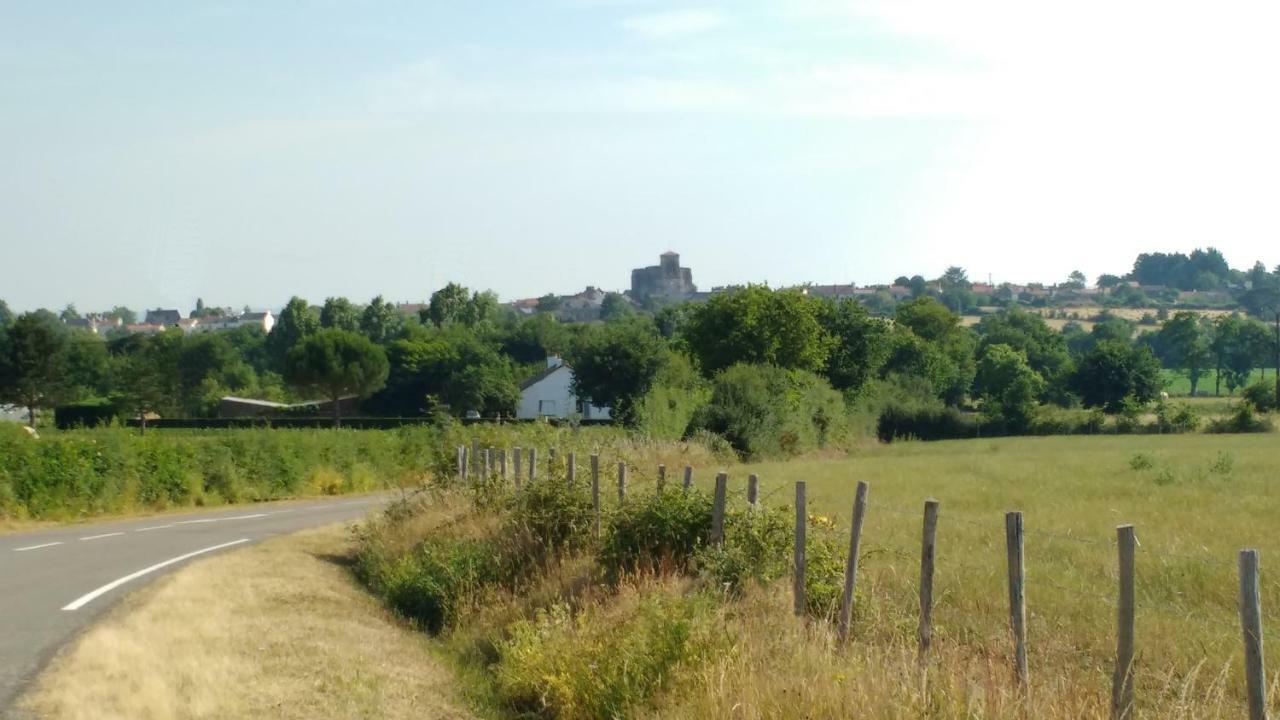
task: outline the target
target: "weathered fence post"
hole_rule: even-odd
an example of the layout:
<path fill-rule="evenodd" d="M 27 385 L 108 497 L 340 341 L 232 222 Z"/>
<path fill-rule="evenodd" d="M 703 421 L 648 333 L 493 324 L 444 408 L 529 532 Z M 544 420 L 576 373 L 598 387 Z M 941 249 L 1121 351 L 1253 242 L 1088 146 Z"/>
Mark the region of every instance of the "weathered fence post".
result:
<path fill-rule="evenodd" d="M 926 663 L 931 645 L 932 633 L 933 584 L 935 567 L 936 535 L 939 503 L 935 500 L 926 500 L 924 511 L 922 541 L 920 587 L 919 650 L 919 661 L 922 666 Z"/>
<path fill-rule="evenodd" d="M 465 447 L 462 445 L 458 445 L 456 451 L 457 478 L 460 480 L 465 477 Z"/>
<path fill-rule="evenodd" d="M 747 502 L 753 507 L 757 507 L 759 503 L 759 479 L 757 474 L 750 474 L 748 478 L 747 491 Z"/>
<path fill-rule="evenodd" d="M 717 473 L 715 481 L 712 522 L 710 537 L 710 541 L 713 546 L 718 546 L 724 543 L 724 525 L 727 488 L 727 473 Z"/>
<path fill-rule="evenodd" d="M 498 461 L 501 478 L 504 482 L 508 479 L 507 452 L 505 447 L 498 450 Z"/>
<path fill-rule="evenodd" d="M 869 487 L 865 481 L 858 481 L 853 507 L 848 558 L 846 562 L 845 575 L 838 626 L 838 637 L 841 644 L 848 641 L 853 607 L 855 599 L 856 581 L 860 548 L 860 540 L 864 521 L 867 497 Z"/>
<path fill-rule="evenodd" d="M 566 454 L 566 480 L 569 485 L 575 484 L 576 480 L 576 453 L 571 451 Z"/>
<path fill-rule="evenodd" d="M 689 490 L 692 485 L 692 474 L 693 470 L 692 466 L 686 465 L 684 469 L 683 480 L 683 484 L 682 486 L 684 490 Z"/>
<path fill-rule="evenodd" d="M 536 448 L 530 447 L 528 453 L 528 478 L 531 483 L 537 479 L 537 453 Z"/>
<path fill-rule="evenodd" d="M 660 493 L 664 488 L 666 480 L 666 468 L 665 464 L 658 464 L 657 485 L 657 491 Z"/>
<path fill-rule="evenodd" d="M 492 476 L 492 469 L 493 465 L 492 460 L 492 448 L 485 448 L 483 451 L 483 480 L 488 481 Z"/>
<path fill-rule="evenodd" d="M 803 616 L 806 608 L 806 591 L 805 587 L 807 510 L 806 505 L 806 485 L 804 481 L 797 481 L 795 485 L 795 532 L 793 589 L 794 599 L 794 611 L 796 616 Z"/>
<path fill-rule="evenodd" d="M 619 462 L 617 468 L 617 484 L 618 500 L 620 505 L 625 503 L 627 491 L 627 470 L 625 462 Z"/>
<path fill-rule="evenodd" d="M 462 479 L 465 483 L 469 479 L 470 473 L 471 459 L 469 454 L 469 450 L 464 444 L 462 457 L 463 461 L 462 470 Z"/>
<path fill-rule="evenodd" d="M 591 492 L 593 508 L 593 528 L 594 536 L 598 538 L 600 534 L 601 524 L 601 515 L 599 471 L 599 456 L 593 453 L 590 457 L 591 479 Z"/>
<path fill-rule="evenodd" d="M 1029 677 L 1026 642 L 1025 575 L 1024 571 L 1023 520 L 1022 513 L 1017 511 L 1006 512 L 1006 534 L 1009 602 L 1011 626 L 1015 648 L 1015 678 L 1020 688 L 1024 701 L 1029 698 Z"/>
<path fill-rule="evenodd" d="M 513 447 L 513 462 L 514 484 L 517 489 L 522 485 L 522 448 L 518 447 Z"/>
<path fill-rule="evenodd" d="M 1135 647 L 1135 536 L 1134 526 L 1126 524 L 1117 527 L 1119 586 L 1117 613 L 1117 656 L 1113 680 L 1112 709 L 1112 720 L 1129 720 L 1134 714 L 1134 689 L 1133 666 Z"/>
<path fill-rule="evenodd" d="M 1259 555 L 1257 549 L 1247 549 L 1239 552 L 1240 608 L 1244 645 L 1244 657 L 1250 720 L 1267 720 L 1266 681 L 1264 660 L 1259 579 Z"/>

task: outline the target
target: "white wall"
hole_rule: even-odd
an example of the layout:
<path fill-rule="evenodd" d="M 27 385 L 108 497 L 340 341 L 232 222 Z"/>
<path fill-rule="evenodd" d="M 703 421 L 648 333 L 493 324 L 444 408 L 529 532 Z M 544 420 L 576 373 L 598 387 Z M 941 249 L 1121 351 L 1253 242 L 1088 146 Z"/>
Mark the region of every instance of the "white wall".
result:
<path fill-rule="evenodd" d="M 556 370 L 533 385 L 523 390 L 517 412 L 517 419 L 533 419 L 546 416 L 562 418 L 577 412 L 577 399 L 571 390 L 572 372 L 567 366 L 562 365 Z M 582 419 L 606 419 L 610 417 L 608 409 L 592 406 Z"/>

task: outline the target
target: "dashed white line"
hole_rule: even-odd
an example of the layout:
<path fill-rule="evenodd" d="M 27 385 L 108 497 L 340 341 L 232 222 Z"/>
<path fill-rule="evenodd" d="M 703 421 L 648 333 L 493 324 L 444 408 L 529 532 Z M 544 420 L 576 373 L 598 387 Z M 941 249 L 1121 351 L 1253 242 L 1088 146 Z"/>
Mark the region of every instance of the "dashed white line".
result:
<path fill-rule="evenodd" d="M 62 611 L 76 611 L 100 596 L 124 584 L 173 564 L 204 554 L 249 542 L 248 537 L 238 540 L 201 549 L 161 562 L 125 576 L 100 587 L 80 597 L 63 607 Z"/>
<path fill-rule="evenodd" d="M 79 538 L 80 541 L 90 541 L 105 538 L 123 535 L 125 532 L 111 532 L 113 533 L 108 533 L 84 537 Z"/>
<path fill-rule="evenodd" d="M 173 527 L 173 524 L 164 524 L 166 525 L 153 526 L 137 529 L 133 532 L 146 532 L 156 530 L 169 528 Z"/>
<path fill-rule="evenodd" d="M 176 525 L 197 524 L 213 523 L 219 520 L 216 518 L 209 518 L 205 519 L 197 519 L 195 520 L 179 521 L 172 524 Z"/>
<path fill-rule="evenodd" d="M 222 518 L 218 518 L 221 520 L 239 520 L 260 518 L 268 516 L 268 513 L 258 513 L 260 514 L 255 514 Z"/>
<path fill-rule="evenodd" d="M 16 552 L 21 552 L 56 546 L 64 543 L 61 541 L 47 543 L 13 549 Z"/>

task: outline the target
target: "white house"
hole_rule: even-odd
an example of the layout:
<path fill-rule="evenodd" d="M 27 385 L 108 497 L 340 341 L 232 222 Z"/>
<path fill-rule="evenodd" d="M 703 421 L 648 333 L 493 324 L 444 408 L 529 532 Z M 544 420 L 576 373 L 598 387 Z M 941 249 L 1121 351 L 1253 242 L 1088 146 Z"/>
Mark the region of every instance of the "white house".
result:
<path fill-rule="evenodd" d="M 547 358 L 547 366 L 545 370 L 521 384 L 521 398 L 517 413 L 517 419 L 534 419 L 542 417 L 564 418 L 579 413 L 582 419 L 599 419 L 606 420 L 610 418 L 609 408 L 579 402 L 572 389 L 572 370 L 558 355 Z"/>

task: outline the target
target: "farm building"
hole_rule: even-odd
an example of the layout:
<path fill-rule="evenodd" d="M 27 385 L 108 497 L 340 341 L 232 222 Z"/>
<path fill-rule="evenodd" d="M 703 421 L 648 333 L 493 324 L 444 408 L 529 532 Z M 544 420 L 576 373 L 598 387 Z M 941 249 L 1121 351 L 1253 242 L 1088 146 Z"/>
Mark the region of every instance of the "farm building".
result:
<path fill-rule="evenodd" d="M 573 370 L 558 356 L 548 357 L 546 370 L 521 384 L 521 397 L 517 412 L 517 419 L 534 419 L 544 417 L 564 418 L 579 413 L 584 420 L 606 420 L 610 418 L 609 408 L 596 406 L 578 400 L 572 389 Z"/>

